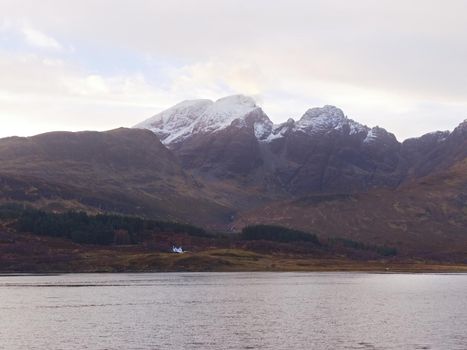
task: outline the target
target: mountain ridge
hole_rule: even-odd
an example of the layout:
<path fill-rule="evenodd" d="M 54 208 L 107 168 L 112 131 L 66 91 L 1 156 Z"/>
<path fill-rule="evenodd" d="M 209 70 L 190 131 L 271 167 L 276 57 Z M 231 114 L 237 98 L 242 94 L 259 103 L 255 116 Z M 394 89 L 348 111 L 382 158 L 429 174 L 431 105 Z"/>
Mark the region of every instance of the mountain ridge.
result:
<path fill-rule="evenodd" d="M 310 108 L 297 120 L 290 118 L 285 123 L 274 124 L 251 97 L 243 95 L 231 95 L 219 99 L 214 102 L 208 99 L 188 100 L 183 101 L 137 124 L 133 128 L 149 129 L 159 136 L 162 142 L 170 147 L 170 144 L 179 142 L 194 134 L 219 131 L 228 127 L 235 121 L 244 119 L 249 113 L 261 111 L 265 117 L 255 130 L 259 140 L 271 141 L 282 136 L 281 130 L 288 126 L 304 131 L 319 132 L 330 127 L 337 128 L 342 128 L 345 124 L 349 126 L 351 133 L 368 132 L 372 129 L 345 116 L 341 109 L 331 105 Z"/>
<path fill-rule="evenodd" d="M 343 111 L 333 105 L 308 109 L 300 119 L 274 125 L 263 111 L 252 99 L 237 96 L 216 102 L 207 100 L 183 102 L 139 126 L 161 121 L 153 129 L 121 128 L 104 132 L 53 132 L 25 138 L 15 137 L 0 139 L 0 203 L 17 202 L 52 211 L 83 210 L 94 213 L 113 212 L 192 223 L 219 230 L 236 230 L 253 223 L 272 223 L 311 231 L 327 237 L 341 236 L 377 244 L 390 244 L 398 247 L 427 252 L 438 244 L 445 252 L 464 247 L 467 240 L 463 235 L 463 227 L 467 227 L 467 121 L 462 122 L 451 132 L 436 132 L 399 142 L 394 135 L 380 127 L 369 128 L 345 116 Z M 208 125 L 212 117 L 219 117 L 221 122 Z"/>
<path fill-rule="evenodd" d="M 405 175 L 403 167 L 399 166 L 401 144 L 393 134 L 380 127 L 370 128 L 347 117 L 341 109 L 330 105 L 308 109 L 298 120 L 290 119 L 282 124 L 274 124 L 253 99 L 242 95 L 235 95 L 220 99 L 215 102 L 207 100 L 184 101 L 135 126 L 148 128 L 161 138 L 163 143 L 180 159 L 182 166 L 200 176 L 212 179 L 240 178 L 252 187 L 268 183 L 267 187 L 280 187 L 287 192 L 347 192 L 366 190 L 372 186 L 386 185 L 392 187 L 400 183 Z M 223 105 L 222 114 L 206 113 L 207 109 L 218 104 Z M 207 125 L 200 129 L 201 122 L 215 119 L 218 115 L 222 123 L 215 122 L 214 128 Z M 178 120 L 183 123 L 177 129 Z"/>

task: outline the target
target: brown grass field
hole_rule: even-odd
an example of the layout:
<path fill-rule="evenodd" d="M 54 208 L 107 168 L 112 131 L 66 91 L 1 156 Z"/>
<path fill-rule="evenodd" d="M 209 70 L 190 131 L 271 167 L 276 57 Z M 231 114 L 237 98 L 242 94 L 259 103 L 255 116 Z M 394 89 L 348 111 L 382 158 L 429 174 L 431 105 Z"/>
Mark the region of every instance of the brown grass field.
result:
<path fill-rule="evenodd" d="M 279 249 L 264 249 L 260 251 L 253 246 L 233 246 L 229 244 L 220 244 L 216 247 L 213 242 L 200 239 L 191 242 L 193 251 L 182 254 L 168 253 L 167 244 L 157 246 L 148 245 L 108 246 L 80 245 L 61 238 L 40 237 L 28 234 L 2 232 L 0 239 L 0 273 L 24 272 L 33 273 L 73 272 L 148 272 L 209 271 L 227 272 L 242 271 L 351 271 L 386 273 L 440 273 L 467 272 L 467 265 L 462 263 L 432 261 L 402 257 L 381 258 L 358 256 L 350 256 L 342 252 L 298 251 Z M 182 242 L 184 237 L 179 237 L 177 241 Z M 189 240 L 185 236 L 185 243 L 190 244 Z M 160 237 L 161 243 L 165 239 Z"/>

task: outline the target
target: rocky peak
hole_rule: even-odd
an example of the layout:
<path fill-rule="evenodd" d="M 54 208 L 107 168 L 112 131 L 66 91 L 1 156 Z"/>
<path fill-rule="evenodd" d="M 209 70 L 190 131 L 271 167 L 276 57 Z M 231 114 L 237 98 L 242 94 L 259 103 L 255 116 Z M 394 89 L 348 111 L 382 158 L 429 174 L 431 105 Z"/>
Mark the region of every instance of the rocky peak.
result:
<path fill-rule="evenodd" d="M 300 121 L 302 121 L 319 118 L 324 119 L 346 119 L 346 118 L 342 110 L 334 106 L 330 105 L 326 105 L 322 107 L 315 107 L 307 110 L 303 116 L 302 117 Z"/>
<path fill-rule="evenodd" d="M 195 134 L 215 132 L 224 129 L 233 124 L 240 126 L 244 125 L 242 120 L 251 115 L 256 113 L 264 123 L 273 125 L 251 97 L 240 95 L 234 95 L 219 99 L 214 102 L 210 100 L 192 100 L 184 101 L 136 125 L 135 128 L 145 128 L 151 130 L 158 136 L 164 144 L 168 145 L 180 142 Z M 268 130 L 267 125 L 264 130 Z M 261 136 L 264 134 L 260 132 Z"/>
<path fill-rule="evenodd" d="M 387 143 L 398 143 L 398 142 L 394 134 L 390 133 L 386 130 L 385 129 L 378 126 L 376 126 L 369 130 L 363 142 L 367 144 L 371 143 L 377 140 L 380 141 L 378 142 L 384 141 Z"/>
<path fill-rule="evenodd" d="M 296 124 L 297 128 L 307 133 L 314 134 L 322 134 L 332 130 L 339 130 L 346 131 L 350 134 L 364 133 L 368 132 L 369 128 L 350 119 L 345 116 L 342 110 L 334 106 L 326 105 L 323 107 L 319 107 L 308 109 Z"/>
<path fill-rule="evenodd" d="M 411 138 L 404 140 L 402 144 L 404 149 L 411 148 L 422 148 L 427 147 L 431 148 L 440 143 L 446 140 L 449 135 L 450 135 L 450 131 L 434 131 L 436 132 L 431 132 L 423 135 L 419 137 Z"/>
<path fill-rule="evenodd" d="M 460 135 L 467 136 L 467 119 L 466 119 L 456 127 L 452 133 L 454 135 Z"/>
<path fill-rule="evenodd" d="M 211 134 L 229 127 L 248 128 L 253 132 L 257 140 L 265 142 L 270 142 L 296 132 L 304 133 L 310 136 L 317 136 L 336 131 L 343 135 L 357 135 L 366 142 L 371 143 L 381 137 L 388 138 L 393 135 L 380 128 L 371 129 L 346 117 L 344 113 L 340 108 L 330 105 L 308 109 L 298 121 L 291 118 L 282 124 L 274 125 L 268 117 L 256 103 L 253 98 L 243 95 L 232 95 L 213 101 L 205 99 L 184 101 L 170 108 L 135 126 L 137 128 L 145 128 L 154 132 L 164 144 L 170 147 L 198 134 Z"/>

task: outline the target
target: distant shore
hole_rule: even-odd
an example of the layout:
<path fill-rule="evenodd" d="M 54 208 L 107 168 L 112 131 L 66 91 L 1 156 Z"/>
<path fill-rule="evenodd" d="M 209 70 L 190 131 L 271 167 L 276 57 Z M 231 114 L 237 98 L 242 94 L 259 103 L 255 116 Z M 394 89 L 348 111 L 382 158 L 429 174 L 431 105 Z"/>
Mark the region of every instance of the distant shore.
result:
<path fill-rule="evenodd" d="M 3 265 L 0 269 L 0 274 L 24 274 L 73 273 L 159 272 L 302 272 L 359 272 L 382 273 L 467 273 L 467 264 L 419 261 L 402 261 L 393 259 L 364 261 L 347 259 L 336 259 L 332 258 L 318 259 L 310 257 L 263 254 L 237 249 L 215 249 L 194 253 L 175 254 L 169 253 L 147 253 L 118 251 L 109 249 L 105 250 L 91 251 L 72 257 L 66 261 L 22 261 L 16 260 L 8 266 Z"/>
<path fill-rule="evenodd" d="M 291 272 L 328 272 L 337 271 L 387 273 L 454 273 L 467 272 L 466 255 L 455 251 L 429 255 L 386 246 L 381 246 L 340 238 L 319 239 L 316 235 L 283 227 L 259 225 L 246 227 L 241 233 L 211 233 L 193 226 L 174 223 L 151 221 L 138 218 L 107 215 L 91 216 L 81 213 L 52 214 L 33 210 L 0 222 L 0 273 L 87 273 L 110 272 L 230 272 L 262 271 Z M 102 223 L 118 225 L 109 228 Z"/>

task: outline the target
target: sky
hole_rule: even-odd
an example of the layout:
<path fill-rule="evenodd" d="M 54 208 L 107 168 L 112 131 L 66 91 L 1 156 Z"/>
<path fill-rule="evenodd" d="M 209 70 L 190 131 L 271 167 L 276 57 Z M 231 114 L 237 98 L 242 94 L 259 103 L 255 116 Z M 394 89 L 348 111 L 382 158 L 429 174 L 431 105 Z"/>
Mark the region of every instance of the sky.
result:
<path fill-rule="evenodd" d="M 459 0 L 286 0 L 137 0 L 21 1 L 0 0 L 0 137 L 15 135 L 26 136 L 54 130 L 106 130 L 122 126 L 129 127 L 185 99 L 209 98 L 214 100 L 232 94 L 251 95 L 275 123 L 291 118 L 299 119 L 308 108 L 330 104 L 341 108 L 348 117 L 370 126 L 381 126 L 392 132 L 401 140 L 436 130 L 450 130 L 467 118 L 467 1 Z"/>

